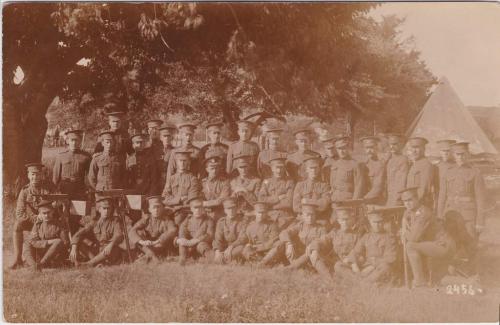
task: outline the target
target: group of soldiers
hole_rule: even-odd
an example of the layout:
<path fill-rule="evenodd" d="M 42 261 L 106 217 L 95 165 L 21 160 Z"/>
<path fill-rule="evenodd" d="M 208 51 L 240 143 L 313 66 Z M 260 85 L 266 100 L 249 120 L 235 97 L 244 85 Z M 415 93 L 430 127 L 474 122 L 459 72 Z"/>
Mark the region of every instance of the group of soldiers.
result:
<path fill-rule="evenodd" d="M 147 133 L 126 131 L 123 114 L 111 105 L 107 114 L 110 128 L 99 134 L 98 143 L 92 155 L 80 149 L 83 130 L 69 130 L 66 134 L 67 147 L 56 156 L 51 182 L 43 180 L 42 163 L 27 164 L 28 184 L 19 191 L 13 237 L 14 256 L 13 269 L 28 263 L 34 270 L 69 262 L 79 267 L 118 264 L 128 257 L 129 261 L 157 262 L 168 256 L 178 255 L 179 263 L 184 264 L 187 259 L 202 257 L 215 263 L 250 262 L 262 267 L 282 264 L 291 269 L 306 268 L 326 276 L 333 275 L 378 283 L 392 281 L 404 272 L 405 279 L 413 288 L 432 285 L 438 274 L 455 271 L 468 276 L 478 273 L 475 264 L 477 240 L 484 223 L 484 207 L 485 187 L 479 171 L 468 163 L 468 144 L 445 139 L 440 142 L 441 161 L 434 165 L 425 155 L 426 139 L 418 137 L 407 139 L 397 134 L 387 135 L 389 152 L 380 153 L 380 138 L 371 136 L 360 139 L 367 158 L 359 161 L 352 159 L 352 140 L 343 134 L 320 140 L 324 150 L 323 154 L 310 150 L 314 134 L 310 129 L 299 129 L 293 133 L 297 150 L 292 153 L 282 151 L 281 142 L 284 130 L 280 125 L 269 123 L 263 133 L 267 143 L 261 148 L 252 138 L 258 126 L 248 119 L 237 120 L 239 140 L 228 145 L 222 142 L 223 122 L 215 121 L 205 125 L 208 143 L 199 149 L 192 142 L 197 125 L 187 122 L 174 125 L 158 120 L 147 120 Z M 89 215 L 77 216 L 50 198 L 53 193 L 64 193 L 70 200 L 96 203 Z M 126 196 L 114 196 L 118 189 L 143 198 L 142 210 L 123 209 Z M 467 261 L 467 272 L 451 263 L 455 260 Z M 176 148 L 171 144 L 178 135 L 181 145 Z M 23 231 L 31 231 L 29 238 L 24 238 Z"/>

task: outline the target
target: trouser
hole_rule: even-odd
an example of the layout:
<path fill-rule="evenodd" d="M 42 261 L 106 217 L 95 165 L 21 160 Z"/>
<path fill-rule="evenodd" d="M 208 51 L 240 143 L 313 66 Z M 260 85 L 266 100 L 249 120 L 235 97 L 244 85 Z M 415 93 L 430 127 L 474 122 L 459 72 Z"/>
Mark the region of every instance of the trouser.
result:
<path fill-rule="evenodd" d="M 223 264 L 231 262 L 233 260 L 241 260 L 243 257 L 243 253 L 245 246 L 243 245 L 239 245 L 232 248 L 231 253 L 229 259 L 227 259 L 223 256 L 224 251 L 220 251 L 220 254 L 216 255 L 214 259 L 214 262 L 219 264 Z"/>
<path fill-rule="evenodd" d="M 335 264 L 334 269 L 336 274 L 344 278 L 355 280 L 360 278 L 365 281 L 371 283 L 378 283 L 383 282 L 389 279 L 392 274 L 392 266 L 387 263 L 380 263 L 376 265 L 372 265 L 366 264 L 361 267 L 359 273 L 354 273 L 350 267 L 342 263 L 342 261 L 339 261 Z"/>
<path fill-rule="evenodd" d="M 64 243 L 60 238 L 56 238 L 53 243 L 49 245 L 45 248 L 36 248 L 31 245 L 27 241 L 24 245 L 24 249 L 25 253 L 26 261 L 29 266 L 33 266 L 38 263 L 43 266 L 55 262 L 54 264 L 60 263 L 64 257 L 65 247 Z"/>
<path fill-rule="evenodd" d="M 23 231 L 30 231 L 33 227 L 33 221 L 27 218 L 18 218 L 15 222 L 13 232 L 13 246 L 14 264 L 22 263 L 22 259 L 24 236 Z"/>
<path fill-rule="evenodd" d="M 242 251 L 242 257 L 247 261 L 262 261 L 264 257 L 270 251 L 258 251 L 250 245 L 245 245 Z"/>
<path fill-rule="evenodd" d="M 445 221 L 446 227 L 456 242 L 456 249 L 458 254 L 466 258 L 469 262 L 470 270 L 472 274 L 477 274 L 477 252 L 478 236 L 475 228 L 476 224 L 475 216 L 468 218 L 458 215 L 453 218 L 448 217 Z"/>
<path fill-rule="evenodd" d="M 106 254 L 102 249 L 106 246 L 100 247 L 94 245 L 88 241 L 82 241 L 79 245 L 78 249 L 81 255 L 88 259 L 87 264 L 91 266 L 96 266 L 102 263 L 112 265 L 121 263 L 123 259 L 124 251 L 117 245 L 114 246 L 109 254 Z"/>
<path fill-rule="evenodd" d="M 179 256 L 181 260 L 185 260 L 188 257 L 192 257 L 207 256 L 210 252 L 211 254 L 211 247 L 208 243 L 204 242 L 201 242 L 197 244 L 197 245 L 189 247 L 180 245 L 179 248 Z"/>
<path fill-rule="evenodd" d="M 426 276 L 430 272 L 425 272 L 427 269 L 431 271 L 433 275 L 433 281 L 444 276 L 447 269 L 447 265 L 451 257 L 455 250 L 455 246 L 453 242 L 440 243 L 436 242 L 428 241 L 427 242 L 407 243 L 406 246 L 406 252 L 413 276 L 415 286 L 420 286 L 425 284 L 428 279 Z"/>

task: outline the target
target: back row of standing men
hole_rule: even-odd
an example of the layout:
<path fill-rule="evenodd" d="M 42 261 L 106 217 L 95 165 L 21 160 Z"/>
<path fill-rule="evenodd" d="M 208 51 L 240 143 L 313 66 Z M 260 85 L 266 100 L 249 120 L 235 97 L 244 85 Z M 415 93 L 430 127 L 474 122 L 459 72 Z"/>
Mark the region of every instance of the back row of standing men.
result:
<path fill-rule="evenodd" d="M 441 217 L 449 210 L 461 211 L 466 231 L 472 238 L 476 238 L 484 223 L 483 215 L 485 191 L 482 178 L 478 170 L 467 164 L 468 144 L 445 139 L 439 142 L 441 149 L 441 161 L 435 166 L 425 156 L 426 139 L 417 137 L 408 139 L 396 134 L 388 135 L 389 152 L 382 155 L 379 151 L 379 137 L 365 137 L 361 139 L 366 155 L 362 162 L 351 158 L 352 144 L 347 136 L 337 136 L 322 140 L 323 154 L 309 150 L 313 132 L 305 128 L 294 132 L 297 150 L 290 154 L 281 150 L 280 141 L 284 130 L 278 126 L 268 127 L 265 133 L 267 146 L 262 149 L 251 139 L 256 127 L 250 120 L 242 119 L 237 122 L 239 140 L 228 145 L 221 142 L 223 122 L 209 123 L 205 126 L 209 142 L 200 149 L 193 144 L 194 131 L 198 126 L 187 122 L 174 126 L 159 120 L 147 121 L 148 135 L 137 132 L 128 133 L 123 126 L 124 112 L 112 111 L 107 113 L 110 128 L 99 135 L 99 141 L 92 156 L 80 149 L 82 130 L 70 130 L 66 133 L 67 149 L 58 154 L 54 165 L 52 182 L 58 192 L 68 194 L 73 199 L 85 199 L 88 190 L 97 191 L 121 188 L 145 196 L 161 195 L 164 205 L 173 209 L 185 207 L 192 198 L 203 197 L 202 204 L 216 221 L 224 214 L 222 202 L 229 197 L 237 197 L 243 211 L 251 212 L 256 202 L 265 202 L 269 208 L 269 215 L 283 230 L 292 223 L 306 202 L 315 204 L 319 221 L 332 225 L 338 221 L 336 209 L 344 202 L 361 199 L 365 203 L 380 206 L 402 206 L 401 193 L 408 188 L 415 188 L 420 203 L 435 210 L 437 216 Z M 27 213 L 19 202 L 31 202 L 36 207 L 35 195 L 55 191 L 30 182 L 19 194 L 17 216 Z M 14 234 L 15 264 L 21 260 L 22 230 L 28 230 L 34 222 L 16 222 Z M 180 225 L 187 214 L 175 213 L 175 223 Z M 178 148 L 171 145 L 177 132 L 182 143 Z M 407 155 L 402 153 L 406 143 Z M 27 168 L 38 168 L 36 163 Z"/>

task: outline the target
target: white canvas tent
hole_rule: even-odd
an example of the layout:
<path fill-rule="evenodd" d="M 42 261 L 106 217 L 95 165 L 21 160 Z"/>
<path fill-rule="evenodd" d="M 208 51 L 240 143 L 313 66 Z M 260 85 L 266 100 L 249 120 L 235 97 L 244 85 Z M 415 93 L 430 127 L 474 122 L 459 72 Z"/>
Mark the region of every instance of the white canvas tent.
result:
<path fill-rule="evenodd" d="M 452 139 L 458 141 L 465 141 L 470 143 L 469 147 L 472 154 L 480 154 L 484 153 L 495 154 L 499 154 L 494 146 L 477 123 L 469 111 L 461 101 L 446 78 L 442 77 L 434 91 L 429 98 L 421 111 L 411 125 L 407 132 L 407 137 L 413 137 L 417 136 L 426 138 L 429 142 L 426 148 L 426 155 L 437 157 L 439 153 L 436 142 L 442 139 Z"/>

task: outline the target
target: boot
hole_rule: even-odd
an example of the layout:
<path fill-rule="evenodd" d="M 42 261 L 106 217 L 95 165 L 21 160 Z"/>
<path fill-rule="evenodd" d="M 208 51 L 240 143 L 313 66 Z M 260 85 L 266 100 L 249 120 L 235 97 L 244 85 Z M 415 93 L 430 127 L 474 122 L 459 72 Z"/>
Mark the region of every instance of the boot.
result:
<path fill-rule="evenodd" d="M 13 263 L 8 267 L 11 269 L 16 269 L 22 266 L 23 265 L 22 256 L 23 238 L 23 234 L 24 233 L 15 231 L 13 234 L 13 243 L 14 259 Z"/>

